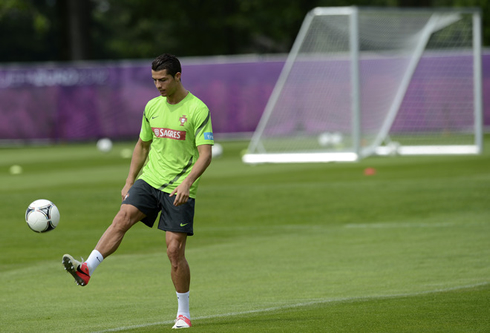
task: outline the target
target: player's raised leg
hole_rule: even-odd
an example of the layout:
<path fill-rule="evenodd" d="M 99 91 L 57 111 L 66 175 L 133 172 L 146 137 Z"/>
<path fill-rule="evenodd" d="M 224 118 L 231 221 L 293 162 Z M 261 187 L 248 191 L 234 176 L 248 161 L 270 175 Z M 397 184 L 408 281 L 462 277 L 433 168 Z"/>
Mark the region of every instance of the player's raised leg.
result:
<path fill-rule="evenodd" d="M 112 224 L 109 226 L 100 239 L 96 247 L 85 262 L 76 260 L 70 254 L 65 254 L 62 259 L 62 263 L 66 271 L 72 275 L 78 285 L 83 286 L 87 285 L 91 276 L 99 264 L 106 258 L 117 250 L 126 232 L 136 223 L 145 217 L 145 215 L 135 207 L 127 204 L 123 204 L 113 220 Z"/>
<path fill-rule="evenodd" d="M 134 206 L 127 204 L 122 204 L 112 223 L 103 234 L 96 246 L 95 249 L 99 251 L 102 255 L 105 258 L 115 252 L 119 246 L 125 234 L 134 224 L 143 219 L 146 215 Z"/>

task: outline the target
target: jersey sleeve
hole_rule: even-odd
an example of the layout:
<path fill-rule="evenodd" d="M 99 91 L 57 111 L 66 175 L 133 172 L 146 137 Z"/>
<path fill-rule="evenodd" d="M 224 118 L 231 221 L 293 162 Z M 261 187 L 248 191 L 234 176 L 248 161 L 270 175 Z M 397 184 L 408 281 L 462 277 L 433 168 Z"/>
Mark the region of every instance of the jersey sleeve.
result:
<path fill-rule="evenodd" d="M 151 141 L 153 138 L 153 132 L 149 123 L 149 121 L 146 115 L 146 113 L 147 111 L 145 107 L 145 111 L 143 114 L 143 118 L 141 123 L 140 138 L 143 141 L 148 142 L 146 141 Z"/>
<path fill-rule="evenodd" d="M 196 146 L 207 144 L 214 145 L 214 139 L 212 127 L 211 116 L 208 107 L 201 109 L 198 115 L 197 120 L 198 125 L 195 134 L 195 142 Z"/>

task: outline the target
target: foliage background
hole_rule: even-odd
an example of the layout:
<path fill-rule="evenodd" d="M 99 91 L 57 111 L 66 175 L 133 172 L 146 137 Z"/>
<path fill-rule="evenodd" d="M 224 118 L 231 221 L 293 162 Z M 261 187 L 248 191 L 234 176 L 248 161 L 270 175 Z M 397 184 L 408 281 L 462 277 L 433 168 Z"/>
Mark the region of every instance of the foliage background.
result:
<path fill-rule="evenodd" d="M 490 26 L 486 18 L 490 12 L 490 2 L 483 0 L 310 0 L 293 1 L 273 0 L 196 0 L 174 1 L 134 0 L 2 0 L 0 4 L 0 39 L 2 43 L 1 62 L 93 60 L 106 60 L 151 58 L 163 52 L 169 52 L 181 56 L 196 56 L 277 53 L 288 53 L 307 12 L 315 7 L 327 6 L 431 7 L 478 7 L 482 9 L 483 25 L 483 45 L 490 46 Z"/>

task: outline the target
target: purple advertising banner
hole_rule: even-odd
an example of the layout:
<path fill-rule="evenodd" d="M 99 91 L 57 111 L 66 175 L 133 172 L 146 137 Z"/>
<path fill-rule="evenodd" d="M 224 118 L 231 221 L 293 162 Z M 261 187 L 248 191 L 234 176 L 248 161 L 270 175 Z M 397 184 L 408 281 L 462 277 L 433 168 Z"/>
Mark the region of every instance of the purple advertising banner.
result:
<path fill-rule="evenodd" d="M 145 61 L 59 65 L 32 65 L 0 67 L 0 140 L 16 140 L 83 141 L 106 137 L 117 140 L 134 139 L 139 135 L 141 121 L 146 103 L 159 94 L 154 85 L 151 75 L 151 60 Z M 255 57 L 251 60 L 245 57 L 235 61 L 218 59 L 197 61 L 190 59 L 182 59 L 182 79 L 185 87 L 207 104 L 211 112 L 214 132 L 218 134 L 235 133 L 246 133 L 254 131 L 285 62 L 283 56 L 278 60 L 261 60 Z"/>
<path fill-rule="evenodd" d="M 143 61 L 109 62 L 70 64 L 35 64 L 0 66 L 0 141 L 26 141 L 43 140 L 59 142 L 94 140 L 105 136 L 115 140 L 132 140 L 138 137 L 144 108 L 147 102 L 158 94 L 151 77 L 151 60 Z M 214 131 L 218 137 L 233 134 L 237 135 L 250 133 L 255 130 L 284 64 L 285 56 L 274 58 L 251 57 L 241 57 L 182 58 L 182 80 L 185 87 L 206 103 L 211 111 Z M 490 53 L 483 56 L 483 84 L 484 126 L 490 126 Z"/>

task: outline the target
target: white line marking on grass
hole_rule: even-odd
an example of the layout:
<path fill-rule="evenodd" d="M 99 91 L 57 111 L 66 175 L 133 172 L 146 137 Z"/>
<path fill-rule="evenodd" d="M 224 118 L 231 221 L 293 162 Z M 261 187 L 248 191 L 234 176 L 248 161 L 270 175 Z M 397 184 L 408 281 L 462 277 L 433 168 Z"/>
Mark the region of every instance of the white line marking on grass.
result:
<path fill-rule="evenodd" d="M 361 296 L 321 300 L 317 300 L 306 302 L 280 306 L 237 312 L 232 312 L 223 314 L 211 315 L 207 316 L 193 317 L 192 320 L 213 319 L 211 318 L 238 316 L 249 314 L 274 311 L 320 304 L 333 303 L 343 303 L 361 301 L 368 301 L 374 299 L 385 299 L 418 296 L 427 294 L 438 293 L 471 288 L 488 285 L 490 282 L 483 282 L 470 285 L 460 286 L 442 289 L 437 289 L 412 293 L 408 293 L 388 295 Z M 159 325 L 174 324 L 173 320 L 164 321 L 144 324 L 125 326 L 99 331 L 93 332 L 94 333 L 100 333 L 115 332 Z"/>
<path fill-rule="evenodd" d="M 423 228 L 444 227 L 448 227 L 457 225 L 454 223 L 375 223 L 371 224 L 348 224 L 344 226 L 347 228 L 401 228 Z"/>

